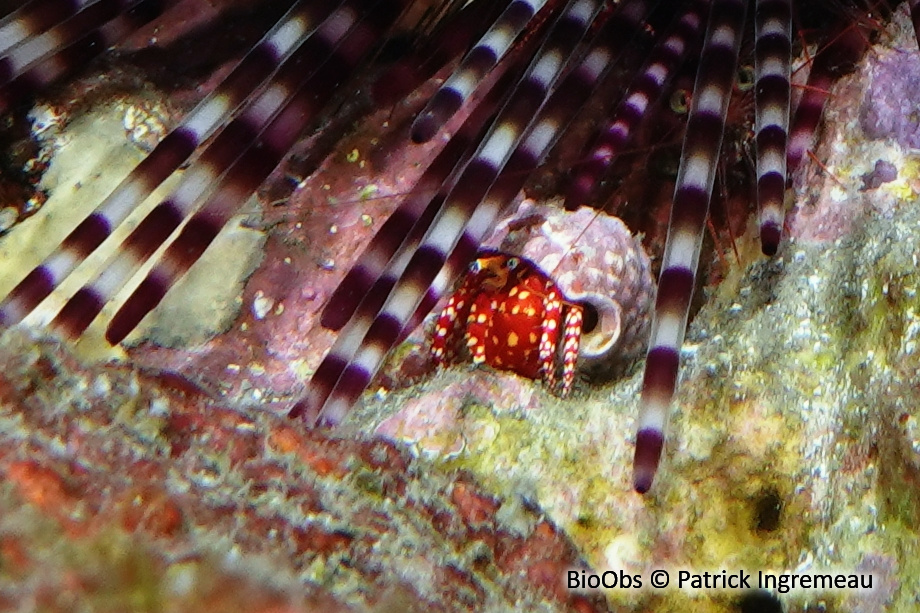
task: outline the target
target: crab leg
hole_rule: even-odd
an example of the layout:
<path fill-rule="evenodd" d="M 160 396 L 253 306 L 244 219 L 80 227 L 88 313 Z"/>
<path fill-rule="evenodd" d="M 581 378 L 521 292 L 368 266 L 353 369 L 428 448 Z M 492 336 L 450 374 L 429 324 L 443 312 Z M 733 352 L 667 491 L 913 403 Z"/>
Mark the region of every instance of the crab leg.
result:
<path fill-rule="evenodd" d="M 456 347 L 463 334 L 464 326 L 470 315 L 473 304 L 473 299 L 480 282 L 475 262 L 471 267 L 471 271 L 464 283 L 451 297 L 441 312 L 436 322 L 434 336 L 431 344 L 430 353 L 436 367 L 444 366 L 453 362 L 456 358 Z"/>
<path fill-rule="evenodd" d="M 573 210 L 591 200 L 596 192 L 601 178 L 612 164 L 615 157 L 625 149 L 650 106 L 654 104 L 666 89 L 672 77 L 687 56 L 688 49 L 700 36 L 709 0 L 694 2 L 692 7 L 680 17 L 671 34 L 654 48 L 647 62 L 615 111 L 611 120 L 591 146 L 586 162 L 578 166 L 571 181 L 565 201 L 566 209 Z"/>
<path fill-rule="evenodd" d="M 483 201 L 473 214 L 466 231 L 425 293 L 412 316 L 400 331 L 399 339 L 416 327 L 447 291 L 474 255 L 483 235 L 490 229 L 495 216 L 511 202 L 531 171 L 538 165 L 556 140 L 567 119 L 608 67 L 615 52 L 609 47 L 614 43 L 623 45 L 636 30 L 648 11 L 647 3 L 638 2 L 631 5 L 613 17 L 599 37 L 601 41 L 568 76 L 546 105 L 544 112 L 514 153 Z M 323 398 L 328 398 L 347 363 L 347 355 L 357 350 L 357 339 L 366 333 L 385 299 L 381 292 L 389 292 L 398 277 L 403 273 L 416 246 L 413 240 L 402 247 L 404 255 L 388 266 L 387 277 L 394 280 L 378 284 L 372 292 L 367 293 L 361 309 L 342 333 L 312 378 L 305 396 L 291 411 L 291 416 L 304 416 L 309 421 L 315 419 Z"/>
<path fill-rule="evenodd" d="M 756 34 L 755 63 L 756 142 L 757 158 L 757 198 L 760 211 L 760 231 L 762 250 L 765 255 L 775 255 L 781 238 L 784 215 L 784 197 L 786 182 L 786 145 L 789 122 L 791 55 L 791 9 L 790 0 L 758 0 L 755 17 Z"/>
<path fill-rule="evenodd" d="M 557 288 L 552 287 L 544 298 L 544 306 L 545 312 L 538 349 L 538 358 L 541 365 L 540 372 L 550 390 L 556 386 L 556 373 L 555 362 L 557 353 L 559 336 L 561 332 L 563 317 L 562 318 L 563 304 L 562 299 Z"/>
<path fill-rule="evenodd" d="M 570 393 L 574 383 L 583 324 L 583 308 L 576 304 L 568 304 L 566 309 L 563 332 L 562 359 L 562 382 L 560 394 L 564 398 Z"/>
<path fill-rule="evenodd" d="M 683 341 L 701 246 L 723 135 L 726 115 L 742 37 L 746 4 L 746 0 L 717 0 L 712 7 L 692 100 L 674 197 L 647 357 L 640 404 L 634 462 L 634 488 L 642 494 L 651 487 L 663 447 L 670 404 L 675 390 L 679 365 L 679 352 Z"/>
<path fill-rule="evenodd" d="M 386 354 L 401 335 L 430 288 L 443 295 L 452 279 L 442 279 L 444 286 L 434 287 L 442 267 L 461 238 L 475 247 L 492 224 L 498 211 L 483 212 L 478 206 L 504 165 L 531 119 L 540 108 L 562 72 L 565 63 L 600 8 L 601 3 L 588 0 L 573 0 L 560 17 L 512 98 L 501 112 L 492 129 L 462 173 L 397 284 L 370 325 L 366 321 L 354 322 L 359 329 L 368 326 L 363 338 L 346 326 L 335 345 L 351 347 L 347 352 L 332 350 L 311 381 L 305 397 L 292 408 L 292 413 L 310 416 L 322 414 L 325 422 L 332 424 L 338 423 L 376 373 Z M 477 232 L 470 232 L 468 227 L 476 211 L 482 213 L 484 222 Z M 331 387 L 333 377 L 338 380 Z"/>
<path fill-rule="evenodd" d="M 134 208 L 188 159 L 200 144 L 220 130 L 224 124 L 238 112 L 248 96 L 264 81 L 315 31 L 320 19 L 332 9 L 319 3 L 306 3 L 310 6 L 298 4 L 283 18 L 241 62 L 216 90 L 198 105 L 118 186 L 95 210 L 67 236 L 58 248 L 24 278 L 0 304 L 0 324 L 9 326 L 22 320 L 69 275 L 80 262 L 101 245 L 115 227 L 122 223 Z M 338 12 L 328 18 L 335 19 Z"/>
<path fill-rule="evenodd" d="M 525 137 L 516 148 L 476 212 L 482 211 L 486 220 L 507 208 L 524 185 L 531 172 L 539 166 L 560 137 L 568 122 L 609 68 L 624 46 L 630 42 L 648 13 L 650 2 L 633 2 L 611 17 L 597 37 L 592 49 L 566 77 L 550 98 L 535 123 L 529 128 Z M 441 298 L 446 290 L 438 289 L 450 284 L 474 256 L 480 242 L 467 240 L 465 236 L 454 249 L 435 282 L 428 290 L 415 313 L 404 330 L 404 334 L 418 326 Z"/>

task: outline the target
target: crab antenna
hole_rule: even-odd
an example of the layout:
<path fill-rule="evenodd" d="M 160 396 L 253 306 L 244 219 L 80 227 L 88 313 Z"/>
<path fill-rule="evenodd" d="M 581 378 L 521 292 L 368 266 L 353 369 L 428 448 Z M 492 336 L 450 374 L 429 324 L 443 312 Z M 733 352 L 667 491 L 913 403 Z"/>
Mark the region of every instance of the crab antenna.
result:
<path fill-rule="evenodd" d="M 108 237 L 113 229 L 125 220 L 132 210 L 186 161 L 200 144 L 220 130 L 239 110 L 248 97 L 314 32 L 322 18 L 331 12 L 330 3 L 312 2 L 294 6 L 242 61 L 215 91 L 193 109 L 115 189 L 96 209 L 67 236 L 59 247 L 25 277 L 0 304 L 0 325 L 8 326 L 19 322 L 56 288 L 67 275 Z M 336 19 L 337 11 L 328 18 Z"/>
<path fill-rule="evenodd" d="M 458 180 L 396 285 L 373 320 L 353 320 L 341 333 L 337 343 L 349 348 L 345 353 L 330 353 L 322 365 L 324 377 L 318 380 L 314 377 L 308 385 L 306 395 L 292 408 L 292 413 L 306 415 L 308 420 L 321 413 L 325 423 L 338 423 L 376 373 L 385 356 L 397 340 L 435 280 L 449 255 L 460 240 L 474 240 L 474 249 L 483 236 L 467 230 L 483 198 L 495 180 L 528 125 L 540 109 L 559 78 L 569 58 L 602 6 L 601 2 L 590 0 L 573 0 L 563 11 L 512 97 L 499 114 L 488 134 L 462 172 Z M 490 219 L 477 231 L 483 233 L 489 229 L 498 211 L 493 211 Z M 368 324 L 366 335 L 356 334 L 350 327 L 362 328 Z M 442 294 L 451 280 L 440 279 L 448 283 L 436 290 Z M 327 385 L 334 377 L 337 381 L 331 388 Z"/>
<path fill-rule="evenodd" d="M 584 163 L 579 164 L 571 181 L 566 195 L 565 208 L 571 211 L 592 200 L 599 186 L 600 179 L 612 164 L 616 156 L 626 148 L 638 126 L 646 115 L 646 111 L 657 101 L 688 54 L 688 48 L 699 39 L 709 0 L 694 2 L 692 7 L 680 17 L 669 36 L 656 45 L 639 75 L 633 82 L 615 111 L 612 118 L 589 148 Z"/>
<path fill-rule="evenodd" d="M 663 447 L 670 403 L 674 393 L 679 365 L 679 352 L 684 337 L 700 251 L 723 135 L 727 110 L 737 63 L 747 4 L 745 0 L 717 0 L 712 6 L 693 95 L 678 174 L 649 344 L 640 403 L 634 462 L 634 488 L 642 494 L 651 487 Z"/>
<path fill-rule="evenodd" d="M 428 142 L 467 100 L 488 72 L 492 70 L 509 51 L 513 42 L 547 1 L 545 0 L 513 0 L 481 39 L 466 55 L 460 65 L 430 100 L 413 123 L 411 133 L 412 140 L 417 143 Z"/>
<path fill-rule="evenodd" d="M 762 251 L 766 255 L 775 255 L 781 238 L 784 216 L 784 198 L 786 182 L 786 147 L 789 122 L 791 57 L 791 0 L 757 0 L 755 19 L 756 40 L 755 47 L 755 91 L 757 183 L 757 199 L 760 212 L 760 231 Z"/>

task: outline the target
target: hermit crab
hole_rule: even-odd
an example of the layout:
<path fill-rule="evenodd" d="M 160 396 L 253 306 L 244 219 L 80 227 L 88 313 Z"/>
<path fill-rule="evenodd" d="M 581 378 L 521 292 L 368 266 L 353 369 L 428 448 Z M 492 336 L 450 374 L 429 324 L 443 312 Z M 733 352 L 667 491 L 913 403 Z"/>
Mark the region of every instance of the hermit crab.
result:
<path fill-rule="evenodd" d="M 560 381 L 559 393 L 564 397 L 571 391 L 577 370 L 590 376 L 606 378 L 617 373 L 644 350 L 655 287 L 649 259 L 640 242 L 619 219 L 584 207 L 568 213 L 556 202 L 538 204 L 526 199 L 513 216 L 501 222 L 471 265 L 464 281 L 439 313 L 432 342 L 432 356 L 438 366 L 457 360 L 459 344 L 468 346 L 474 363 L 485 363 L 499 370 L 511 370 L 527 378 L 544 380 L 551 389 Z"/>
<path fill-rule="evenodd" d="M 436 365 L 440 366 L 456 359 L 458 341 L 464 340 L 475 364 L 485 363 L 497 369 L 511 370 L 527 378 L 544 380 L 549 387 L 554 387 L 557 380 L 557 362 L 561 338 L 562 382 L 560 394 L 566 397 L 571 390 L 575 375 L 576 360 L 582 332 L 583 308 L 577 304 L 565 303 L 555 283 L 532 263 L 519 257 L 498 253 L 482 253 L 471 265 L 465 282 L 451 297 L 438 318 L 431 350 Z"/>

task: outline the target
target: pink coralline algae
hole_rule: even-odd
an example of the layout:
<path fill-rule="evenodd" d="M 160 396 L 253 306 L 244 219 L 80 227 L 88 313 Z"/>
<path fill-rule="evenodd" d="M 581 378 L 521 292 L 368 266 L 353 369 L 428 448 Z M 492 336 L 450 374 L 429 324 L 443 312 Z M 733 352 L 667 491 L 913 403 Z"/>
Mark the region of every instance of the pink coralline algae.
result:
<path fill-rule="evenodd" d="M 874 47 L 853 73 L 837 82 L 830 91 L 832 103 L 826 110 L 822 138 L 814 147 L 814 156 L 821 164 L 813 164 L 795 176 L 796 191 L 799 196 L 786 225 L 791 239 L 805 243 L 828 244 L 847 236 L 862 226 L 867 215 L 893 216 L 900 203 L 915 197 L 920 188 L 914 158 L 909 150 L 920 147 L 920 124 L 914 105 L 920 94 L 920 74 L 917 70 L 920 52 L 906 12 L 900 10 L 895 16 L 885 44 Z"/>
<path fill-rule="evenodd" d="M 152 378 L 125 368 L 84 368 L 56 344 L 12 330 L 0 338 L 0 470 L 0 610 L 30 601 L 45 611 L 70 611 L 78 602 L 104 610 L 237 611 L 431 611 L 507 610 L 592 612 L 608 610 L 601 596 L 567 592 L 562 581 L 566 568 L 580 563 L 574 547 L 538 513 L 518 503 L 494 498 L 463 473 L 438 471 L 412 460 L 384 441 L 335 439 L 263 413 L 248 415 L 221 407 L 181 379 Z"/>
<path fill-rule="evenodd" d="M 899 176 L 895 165 L 884 160 L 877 160 L 872 171 L 863 174 L 861 177 L 863 184 L 859 191 L 864 191 L 877 188 L 884 184 L 895 180 Z"/>
<path fill-rule="evenodd" d="M 861 127 L 869 138 L 892 138 L 904 147 L 916 149 L 920 147 L 920 119 L 916 111 L 916 101 L 920 99 L 920 68 L 917 64 L 916 54 L 895 49 L 869 58 L 868 74 L 871 83 L 862 102 L 860 117 Z"/>

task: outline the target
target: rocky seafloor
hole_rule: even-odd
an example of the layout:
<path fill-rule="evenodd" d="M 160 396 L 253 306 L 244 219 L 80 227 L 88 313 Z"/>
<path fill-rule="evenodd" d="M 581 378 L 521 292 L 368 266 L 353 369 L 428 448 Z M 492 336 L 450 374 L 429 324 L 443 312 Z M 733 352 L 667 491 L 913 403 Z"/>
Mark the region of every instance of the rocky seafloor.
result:
<path fill-rule="evenodd" d="M 274 414 L 318 360 L 329 334 L 318 330 L 314 315 L 353 243 L 367 239 L 381 214 L 372 196 L 398 183 L 360 178 L 365 143 L 359 130 L 326 168 L 349 164 L 351 185 L 318 182 L 351 206 L 330 203 L 297 220 L 297 198 L 317 197 L 306 188 L 268 216 L 266 239 L 253 241 L 262 256 L 223 332 L 193 347 L 172 330 L 169 348 L 146 341 L 131 349 L 125 365 L 84 364 L 64 344 L 33 329 L 8 330 L 0 340 L 0 609 L 46 611 L 573 610 L 738 611 L 741 592 L 727 590 L 615 589 L 600 595 L 569 593 L 561 584 L 566 568 L 580 564 L 650 577 L 652 569 L 873 573 L 874 590 L 778 593 L 787 611 L 914 611 L 920 601 L 920 463 L 917 234 L 920 227 L 920 162 L 910 88 L 920 81 L 920 52 L 902 12 L 853 75 L 836 85 L 816 153 L 826 168 L 813 164 L 798 177 L 796 209 L 787 224 L 790 236 L 775 259 L 764 259 L 749 236 L 739 240 L 740 256 L 691 322 L 664 463 L 652 491 L 642 498 L 631 490 L 632 443 L 640 373 L 614 383 L 578 386 L 573 398 L 562 401 L 526 379 L 460 364 L 400 390 L 372 389 L 337 433 L 311 432 Z M 176 300 L 210 304 L 187 286 Z M 284 273 L 299 256 L 305 264 L 293 279 Z M 196 380 L 153 374 L 164 367 Z M 893 181 L 875 163 L 897 170 Z M 376 433 L 396 444 L 371 441 Z"/>

